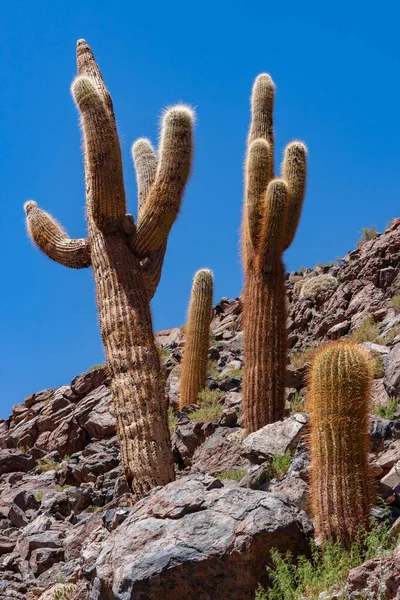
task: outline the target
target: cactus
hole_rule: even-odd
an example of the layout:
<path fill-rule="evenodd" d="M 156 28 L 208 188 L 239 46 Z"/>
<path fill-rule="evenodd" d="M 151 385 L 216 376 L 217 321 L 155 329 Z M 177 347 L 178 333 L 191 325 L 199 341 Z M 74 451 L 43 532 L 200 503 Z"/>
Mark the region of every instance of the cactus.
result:
<path fill-rule="evenodd" d="M 67 266 L 77 268 L 93 266 L 101 333 L 111 378 L 114 403 L 123 467 L 130 488 L 135 498 L 140 498 L 154 486 L 166 484 L 175 478 L 168 426 L 167 407 L 164 391 L 164 377 L 154 339 L 149 302 L 155 292 L 159 280 L 169 232 L 178 212 L 191 165 L 193 113 L 189 107 L 178 105 L 167 110 L 163 117 L 158 158 L 147 140 L 137 140 L 132 151 L 137 172 L 139 207 L 137 224 L 127 212 L 120 147 L 111 98 L 90 47 L 83 39 L 77 43 L 77 59 L 78 75 L 72 85 L 72 93 L 80 113 L 84 140 L 88 239 L 72 240 L 50 215 L 43 211 L 32 201 L 25 203 L 28 230 L 35 244 L 53 260 Z"/>
<path fill-rule="evenodd" d="M 368 527 L 370 509 L 373 498 L 372 484 L 368 469 L 368 410 L 372 380 L 372 367 L 370 358 L 366 351 L 352 342 L 338 341 L 323 346 L 315 355 L 308 374 L 308 394 L 307 403 L 311 418 L 311 473 L 312 509 L 316 525 L 316 532 L 319 540 L 330 540 L 348 546 L 357 534 L 360 526 Z"/>
<path fill-rule="evenodd" d="M 273 119 L 274 85 L 269 75 L 261 74 L 255 80 L 252 96 L 252 115 L 248 141 L 245 169 L 245 195 L 242 228 L 242 250 L 245 279 L 243 310 L 244 348 L 243 408 L 244 424 L 247 434 L 283 418 L 287 338 L 286 329 L 285 274 L 282 255 L 293 241 L 300 217 L 305 192 L 306 176 L 306 146 L 296 141 L 289 144 L 285 151 L 280 179 L 274 179 L 274 156 Z"/>
<path fill-rule="evenodd" d="M 201 269 L 194 276 L 189 307 L 188 318 L 185 331 L 186 335 L 181 371 L 180 398 L 179 402 L 180 408 L 190 404 L 197 403 L 199 392 L 204 388 L 207 377 L 208 357 L 213 291 L 213 275 L 211 271 L 206 269 Z"/>

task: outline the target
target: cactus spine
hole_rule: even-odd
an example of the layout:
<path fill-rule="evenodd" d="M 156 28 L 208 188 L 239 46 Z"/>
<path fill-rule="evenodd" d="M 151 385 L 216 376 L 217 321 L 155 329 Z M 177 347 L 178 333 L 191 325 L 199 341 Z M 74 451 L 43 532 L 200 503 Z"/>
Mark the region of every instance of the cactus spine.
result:
<path fill-rule="evenodd" d="M 296 141 L 289 144 L 285 151 L 280 179 L 274 179 L 274 154 L 273 119 L 274 85 L 269 75 L 261 74 L 256 78 L 253 88 L 251 106 L 252 115 L 248 141 L 245 168 L 245 192 L 242 229 L 242 249 L 245 278 L 243 309 L 244 351 L 243 404 L 244 425 L 247 433 L 253 432 L 267 424 L 283 418 L 287 342 L 285 304 L 285 274 L 282 256 L 294 239 L 300 217 L 305 192 L 306 178 L 306 146 Z"/>
<path fill-rule="evenodd" d="M 308 406 L 311 417 L 311 467 L 312 508 L 316 526 L 316 532 L 320 540 L 330 540 L 348 546 L 355 537 L 360 526 L 367 527 L 373 495 L 371 482 L 368 471 L 368 409 L 372 376 L 371 360 L 366 352 L 354 343 L 340 341 L 327 344 L 316 353 L 309 372 Z"/>
<path fill-rule="evenodd" d="M 207 378 L 208 356 L 213 293 L 213 275 L 211 271 L 206 269 L 201 269 L 195 274 L 192 287 L 186 329 L 186 338 L 182 362 L 180 392 L 180 408 L 187 405 L 197 402 L 199 392 L 204 388 Z"/>
<path fill-rule="evenodd" d="M 164 378 L 154 340 L 149 302 L 155 291 L 159 280 L 169 232 L 178 212 L 191 165 L 193 113 L 189 107 L 178 105 L 166 111 L 163 119 L 158 159 L 147 140 L 140 140 L 134 145 L 133 152 L 137 172 L 139 207 L 137 225 L 131 215 L 127 215 L 120 146 L 116 127 L 112 101 L 90 47 L 83 39 L 77 43 L 78 76 L 73 83 L 72 92 L 81 116 L 84 141 L 88 240 L 71 240 L 53 218 L 31 201 L 25 204 L 28 230 L 35 244 L 52 259 L 64 265 L 77 268 L 93 266 L 101 333 L 111 378 L 118 433 L 125 475 L 135 498 L 139 498 L 154 486 L 166 484 L 175 478 L 168 427 L 167 408 L 164 392 Z"/>

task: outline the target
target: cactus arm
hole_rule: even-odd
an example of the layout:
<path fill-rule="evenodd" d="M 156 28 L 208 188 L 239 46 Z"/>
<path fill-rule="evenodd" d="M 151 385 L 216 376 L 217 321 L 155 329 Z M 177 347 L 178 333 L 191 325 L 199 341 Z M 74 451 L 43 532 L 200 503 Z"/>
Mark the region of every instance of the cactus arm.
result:
<path fill-rule="evenodd" d="M 288 188 L 286 182 L 281 179 L 276 179 L 271 181 L 268 187 L 261 228 L 260 238 L 259 255 L 260 267 L 264 273 L 273 271 L 277 263 L 281 259 L 286 228 L 286 223 L 288 192 Z"/>
<path fill-rule="evenodd" d="M 79 269 L 91 266 L 90 246 L 87 239 L 71 239 L 59 224 L 54 220 L 52 216 L 39 208 L 36 203 L 32 201 L 27 201 L 24 206 L 26 214 L 27 229 L 32 240 L 48 257 L 58 263 L 71 268 Z"/>
<path fill-rule="evenodd" d="M 159 284 L 167 246 L 167 240 L 152 255 L 141 261 L 142 273 L 147 295 L 149 302 L 153 297 Z"/>
<path fill-rule="evenodd" d="M 248 152 L 245 170 L 245 213 L 244 217 L 247 222 L 245 226 L 247 233 L 244 240 L 246 247 L 246 252 L 249 254 L 256 249 L 257 244 L 259 237 L 261 216 L 263 213 L 263 204 L 269 180 L 268 179 L 271 158 L 269 143 L 260 137 L 251 143 Z"/>
<path fill-rule="evenodd" d="M 136 173 L 138 193 L 138 222 L 140 221 L 145 203 L 151 186 L 155 180 L 158 163 L 155 153 L 150 141 L 145 138 L 140 138 L 132 145 L 132 157 Z"/>
<path fill-rule="evenodd" d="M 160 159 L 155 180 L 149 192 L 137 229 L 135 244 L 137 254 L 142 258 L 149 256 L 159 248 L 167 239 L 170 230 L 178 214 L 183 194 L 190 172 L 192 149 L 193 110 L 185 106 L 178 105 L 166 111 L 163 121 L 159 153 Z"/>
<path fill-rule="evenodd" d="M 94 83 L 97 90 L 102 98 L 112 122 L 116 129 L 112 99 L 105 85 L 101 72 L 90 47 L 84 39 L 80 39 L 77 43 L 76 55 L 77 57 L 77 75 L 89 77 Z"/>
<path fill-rule="evenodd" d="M 305 194 L 306 184 L 307 158 L 307 148 L 303 143 L 295 141 L 291 143 L 286 147 L 282 168 L 282 178 L 287 182 L 288 188 L 288 211 L 284 249 L 286 250 L 291 244 L 295 236 L 300 218 Z"/>
<path fill-rule="evenodd" d="M 274 175 L 274 144 L 273 121 L 274 98 L 275 86 L 271 77 L 267 74 L 260 74 L 255 80 L 252 91 L 251 104 L 251 124 L 248 137 L 248 146 L 258 138 L 263 138 L 269 143 L 271 155 L 270 170 L 268 176 L 270 181 Z"/>
<path fill-rule="evenodd" d="M 126 214 L 126 205 L 120 148 L 118 137 L 115 129 L 110 119 L 104 103 L 92 80 L 87 77 L 77 76 L 72 85 L 72 93 L 81 114 L 85 145 L 85 163 L 86 185 L 90 190 L 90 205 L 88 209 L 91 213 L 97 227 L 104 232 L 116 231 L 119 227 Z"/>

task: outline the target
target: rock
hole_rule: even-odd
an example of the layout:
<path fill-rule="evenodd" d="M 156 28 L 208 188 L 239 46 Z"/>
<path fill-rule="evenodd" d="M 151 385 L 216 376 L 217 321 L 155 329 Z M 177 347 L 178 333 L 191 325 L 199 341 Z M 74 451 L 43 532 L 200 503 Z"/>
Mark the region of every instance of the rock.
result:
<path fill-rule="evenodd" d="M 93 390 L 98 387 L 109 383 L 109 379 L 108 374 L 105 367 L 100 367 L 88 371 L 74 378 L 71 383 L 71 390 L 78 396 L 84 396 Z"/>
<path fill-rule="evenodd" d="M 97 439 L 101 439 L 115 435 L 115 419 L 112 404 L 111 392 L 104 384 L 95 389 L 82 400 L 77 406 L 74 412 L 74 417 L 79 425 L 88 433 L 91 438 Z"/>
<path fill-rule="evenodd" d="M 383 378 L 373 380 L 371 391 L 371 404 L 374 409 L 378 407 L 386 407 L 390 400 L 383 383 Z"/>
<path fill-rule="evenodd" d="M 2 449 L 0 452 L 0 475 L 4 473 L 10 473 L 19 471 L 23 472 L 27 472 L 32 469 L 35 465 L 33 458 L 29 455 L 19 450 L 15 449 Z"/>
<path fill-rule="evenodd" d="M 392 468 L 387 475 L 384 476 L 381 480 L 381 484 L 386 487 L 395 492 L 400 496 L 400 459 Z"/>
<path fill-rule="evenodd" d="M 352 594 L 351 598 L 360 598 L 364 597 L 377 598 L 384 598 L 388 600 L 400 600 L 400 547 L 398 547 L 393 557 L 387 558 L 377 558 L 367 561 L 359 567 L 355 568 L 350 571 L 347 583 L 347 593 Z"/>
<path fill-rule="evenodd" d="M 390 445 L 388 449 L 384 452 L 377 458 L 376 463 L 383 469 L 391 469 L 396 463 L 400 461 L 400 440 L 397 440 Z"/>
<path fill-rule="evenodd" d="M 400 344 L 396 344 L 390 353 L 387 360 L 385 369 L 384 384 L 387 392 L 390 397 L 396 397 L 396 398 L 400 396 Z"/>
<path fill-rule="evenodd" d="M 228 470 L 247 466 L 247 462 L 245 458 L 241 456 L 241 444 L 243 437 L 243 430 L 239 428 L 220 427 L 194 452 L 192 463 L 192 469 L 195 471 L 207 471 L 213 474 Z"/>
<path fill-rule="evenodd" d="M 171 439 L 174 458 L 175 462 L 179 463 L 182 462 L 184 466 L 190 465 L 194 452 L 216 429 L 216 424 L 206 423 L 192 420 L 183 414 L 177 422 L 176 429 Z"/>
<path fill-rule="evenodd" d="M 287 501 L 293 504 L 302 510 L 307 511 L 310 499 L 310 487 L 304 480 L 299 477 L 292 476 L 290 477 L 286 477 L 281 481 L 276 483 L 272 482 L 268 488 L 269 492 L 282 494 L 287 500 Z"/>
<path fill-rule="evenodd" d="M 203 484 L 201 476 L 189 476 L 152 492 L 135 506 L 126 519 L 104 542 L 93 569 L 94 584 L 90 596 L 91 600 L 147 598 L 162 598 L 166 600 L 186 600 L 190 598 L 215 598 L 215 587 L 218 580 L 218 597 L 231 600 L 253 600 L 258 582 L 265 583 L 269 549 L 273 547 L 284 553 L 289 548 L 294 554 L 307 552 L 307 535 L 310 526 L 305 516 L 278 497 L 267 493 L 241 488 L 208 488 Z"/>
<path fill-rule="evenodd" d="M 54 563 L 57 563 L 64 559 L 64 554 L 62 548 L 47 548 L 43 548 L 35 549 L 30 556 L 29 563 L 33 573 L 36 575 L 38 575 L 49 569 Z"/>
<path fill-rule="evenodd" d="M 284 454 L 288 451 L 294 449 L 297 443 L 304 433 L 304 429 L 308 422 L 308 417 L 303 413 L 296 413 L 284 421 L 280 421 L 265 426 L 259 430 L 247 436 L 242 445 L 242 456 L 257 464 L 264 462 L 270 457 L 279 454 Z"/>
<path fill-rule="evenodd" d="M 19 528 L 24 527 L 28 524 L 28 520 L 23 510 L 14 502 L 11 506 L 10 511 L 9 509 L 8 517 L 11 522 L 14 526 Z"/>

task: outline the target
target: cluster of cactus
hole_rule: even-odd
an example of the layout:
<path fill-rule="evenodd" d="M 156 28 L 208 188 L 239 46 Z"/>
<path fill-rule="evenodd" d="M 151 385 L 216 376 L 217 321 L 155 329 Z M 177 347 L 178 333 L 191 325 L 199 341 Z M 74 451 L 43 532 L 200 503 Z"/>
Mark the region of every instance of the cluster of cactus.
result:
<path fill-rule="evenodd" d="M 134 497 L 139 499 L 154 486 L 166 484 L 174 479 L 174 468 L 170 443 L 164 375 L 155 343 L 149 304 L 159 283 L 170 230 L 178 213 L 191 166 L 193 113 L 189 107 L 178 105 L 168 110 L 163 119 L 160 145 L 157 156 L 147 138 L 138 140 L 132 148 L 138 188 L 138 223 L 127 213 L 120 147 L 112 101 L 92 52 L 85 41 L 79 40 L 77 47 L 78 76 L 73 83 L 72 92 L 81 115 L 84 138 L 88 239 L 71 239 L 58 223 L 31 200 L 25 204 L 28 230 L 32 239 L 45 254 L 58 263 L 73 268 L 93 267 L 101 333 L 112 383 L 113 397 L 124 472 Z M 274 85 L 269 75 L 263 74 L 255 80 L 252 97 L 252 117 L 246 157 L 242 244 L 245 284 L 243 303 L 244 351 L 243 420 L 247 434 L 283 417 L 286 361 L 286 301 L 283 253 L 293 241 L 300 217 L 305 192 L 306 170 L 306 148 L 301 142 L 292 142 L 285 150 L 281 178 L 274 177 L 273 103 Z M 368 474 L 367 447 L 368 404 L 372 375 L 370 360 L 366 352 L 352 343 L 336 342 L 320 348 L 313 359 L 309 375 L 308 403 L 311 416 L 312 504 L 318 537 L 349 544 L 361 525 L 367 526 L 373 495 Z M 201 269 L 194 277 L 190 301 L 181 374 L 180 408 L 196 402 L 206 382 L 213 289 L 212 271 Z M 313 295 L 316 289 L 333 289 L 337 283 L 331 276 L 323 276 L 297 283 L 303 297 Z"/>
<path fill-rule="evenodd" d="M 182 361 L 179 404 L 180 408 L 197 402 L 199 392 L 204 388 L 207 377 L 209 343 L 210 335 L 210 324 L 212 313 L 213 283 L 213 273 L 207 269 L 201 269 L 194 276 L 185 333 L 186 337 Z"/>
<path fill-rule="evenodd" d="M 245 282 L 243 305 L 244 353 L 243 412 L 244 425 L 247 433 L 253 432 L 268 424 L 283 418 L 285 400 L 285 377 L 287 348 L 285 272 L 282 258 L 283 252 L 292 244 L 298 225 L 305 193 L 306 175 L 306 148 L 303 143 L 295 141 L 286 146 L 280 179 L 274 179 L 274 146 L 273 123 L 274 85 L 270 75 L 261 74 L 256 78 L 253 88 L 251 103 L 251 123 L 248 140 L 245 168 L 245 192 L 242 231 L 242 248 Z"/>
<path fill-rule="evenodd" d="M 77 43 L 77 76 L 72 85 L 72 93 L 80 113 L 84 140 L 88 238 L 75 240 L 70 238 L 52 217 L 31 201 L 25 204 L 28 231 L 39 248 L 58 263 L 74 268 L 93 267 L 101 332 L 111 379 L 118 434 L 124 471 L 134 497 L 139 498 L 155 486 L 166 484 L 174 479 L 174 468 L 169 434 L 164 375 L 155 343 L 149 303 L 155 292 L 160 276 L 169 233 L 178 213 L 191 166 L 192 146 L 193 111 L 186 106 L 178 105 L 167 110 L 163 118 L 158 156 L 147 139 L 138 140 L 132 148 L 137 177 L 139 206 L 137 222 L 127 213 L 120 147 L 112 101 L 90 47 L 83 39 Z"/>
<path fill-rule="evenodd" d="M 328 540 L 349 546 L 358 534 L 360 527 L 368 528 L 373 492 L 372 484 L 368 469 L 368 411 L 373 372 L 370 358 L 364 349 L 351 342 L 339 341 L 324 345 L 314 356 L 309 373 L 307 404 L 311 419 L 311 474 L 312 510 L 315 519 L 317 536 L 321 541 Z"/>

